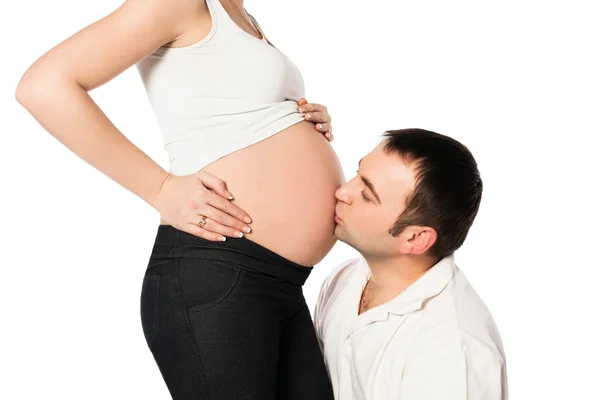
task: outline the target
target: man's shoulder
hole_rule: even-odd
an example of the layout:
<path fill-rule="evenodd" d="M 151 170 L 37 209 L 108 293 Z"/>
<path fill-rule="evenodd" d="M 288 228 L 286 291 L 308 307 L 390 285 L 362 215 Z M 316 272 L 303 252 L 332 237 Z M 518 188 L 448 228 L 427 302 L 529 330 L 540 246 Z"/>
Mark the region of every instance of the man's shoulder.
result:
<path fill-rule="evenodd" d="M 344 283 L 349 281 L 356 273 L 362 273 L 362 269 L 365 268 L 365 262 L 366 262 L 362 256 L 356 256 L 345 261 L 336 266 L 323 282 L 320 289 L 320 293 L 317 302 L 317 312 L 325 308 L 332 298 L 335 292 L 343 289 Z"/>
<path fill-rule="evenodd" d="M 330 276 L 347 274 L 352 272 L 356 270 L 364 265 L 365 261 L 364 257 L 360 256 L 356 256 L 346 260 L 335 267 L 331 272 Z"/>
<path fill-rule="evenodd" d="M 422 316 L 421 321 L 425 324 L 418 337 L 415 349 L 417 353 L 425 349 L 430 350 L 434 348 L 436 353 L 441 355 L 445 352 L 463 352 L 466 358 L 482 359 L 490 361 L 495 360 L 501 364 L 504 360 L 504 354 L 502 340 L 494 319 L 483 301 L 457 266 L 451 281 L 441 293 L 429 302 L 422 312 L 426 317 Z"/>
<path fill-rule="evenodd" d="M 361 256 L 357 256 L 349 259 L 343 262 L 336 266 L 325 280 L 324 285 L 332 289 L 336 287 L 342 280 L 346 279 L 352 275 L 359 272 L 364 265 L 365 259 Z"/>
<path fill-rule="evenodd" d="M 413 348 L 407 360 L 409 364 L 415 363 L 436 365 L 441 360 L 447 360 L 454 359 L 464 363 L 465 368 L 478 370 L 501 369 L 505 364 L 505 356 L 501 340 L 491 335 L 471 332 L 457 327 L 444 326 L 440 325 L 433 327 L 421 335 L 419 339 L 412 343 Z"/>
<path fill-rule="evenodd" d="M 452 289 L 452 298 L 457 328 L 463 337 L 463 341 L 468 341 L 499 344 L 501 348 L 501 340 L 499 331 L 495 321 L 490 311 L 483 300 L 469 282 L 461 270 L 457 269 Z"/>

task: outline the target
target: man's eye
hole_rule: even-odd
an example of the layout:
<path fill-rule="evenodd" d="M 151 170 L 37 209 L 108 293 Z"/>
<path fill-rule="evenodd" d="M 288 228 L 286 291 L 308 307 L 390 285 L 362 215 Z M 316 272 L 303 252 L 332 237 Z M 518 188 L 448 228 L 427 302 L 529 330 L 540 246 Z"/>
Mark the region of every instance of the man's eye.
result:
<path fill-rule="evenodd" d="M 362 190 L 361 195 L 364 201 L 365 200 L 366 202 L 370 202 L 370 199 L 365 196 L 364 191 L 363 192 Z"/>

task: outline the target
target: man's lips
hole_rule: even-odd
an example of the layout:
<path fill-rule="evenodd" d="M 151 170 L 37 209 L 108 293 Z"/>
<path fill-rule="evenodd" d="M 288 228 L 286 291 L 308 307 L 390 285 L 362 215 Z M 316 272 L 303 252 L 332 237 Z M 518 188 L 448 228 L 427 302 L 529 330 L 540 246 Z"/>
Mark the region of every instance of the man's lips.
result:
<path fill-rule="evenodd" d="M 338 223 L 342 222 L 341 218 L 338 216 L 337 209 L 335 211 L 334 219 L 336 223 Z"/>

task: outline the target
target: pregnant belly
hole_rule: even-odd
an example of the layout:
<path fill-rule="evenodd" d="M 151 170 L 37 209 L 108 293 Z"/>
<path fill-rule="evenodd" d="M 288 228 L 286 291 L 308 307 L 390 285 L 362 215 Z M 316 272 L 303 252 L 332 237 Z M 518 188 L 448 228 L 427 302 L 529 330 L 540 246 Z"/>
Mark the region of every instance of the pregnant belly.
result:
<path fill-rule="evenodd" d="M 248 213 L 253 218 L 251 234 L 245 234 L 247 238 L 300 265 L 311 266 L 321 261 L 334 245 L 336 240 L 334 234 L 335 192 L 345 181 L 342 169 L 336 154 L 331 145 L 314 127 L 311 123 L 303 121 L 251 146 L 230 154 L 206 166 L 203 170 L 224 180 L 235 198 L 233 202 Z"/>
<path fill-rule="evenodd" d="M 253 219 L 252 232 L 245 237 L 300 265 L 311 266 L 322 260 L 335 244 L 334 228 L 335 224 L 334 218 L 336 201 L 334 193 L 345 181 L 338 158 L 330 143 L 315 129 L 313 124 L 304 121 L 290 127 L 279 133 L 244 149 L 233 153 L 207 166 L 204 170 L 224 180 L 235 197 L 234 203 L 249 213 Z"/>

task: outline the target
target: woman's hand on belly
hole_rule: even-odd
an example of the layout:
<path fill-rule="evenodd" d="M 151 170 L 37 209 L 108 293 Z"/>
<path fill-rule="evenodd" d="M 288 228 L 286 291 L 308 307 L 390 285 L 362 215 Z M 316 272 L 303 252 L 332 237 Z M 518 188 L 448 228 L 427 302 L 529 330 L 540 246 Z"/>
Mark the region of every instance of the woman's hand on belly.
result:
<path fill-rule="evenodd" d="M 320 261 L 335 244 L 335 192 L 345 181 L 341 165 L 331 144 L 315 133 L 315 126 L 305 121 L 289 127 L 281 132 L 244 149 L 230 154 L 207 166 L 203 170 L 223 179 L 236 195 L 235 203 L 249 212 L 253 219 L 252 232 L 247 238 L 301 265 L 313 265 Z"/>
<path fill-rule="evenodd" d="M 323 105 L 315 103 L 308 103 L 305 98 L 301 98 L 298 102 L 298 112 L 304 115 L 305 120 L 314 123 L 315 128 L 324 135 L 330 143 L 333 139 L 333 135 L 331 121 L 331 117 L 326 107 Z"/>
<path fill-rule="evenodd" d="M 249 215 L 243 210 L 231 202 L 233 198 L 224 181 L 204 171 L 200 171 L 193 174 L 182 176 L 169 175 L 163 184 L 153 206 L 160 214 L 163 220 L 178 229 L 211 241 L 223 241 L 227 236 L 238 238 L 251 231 L 247 224 L 251 222 Z"/>

